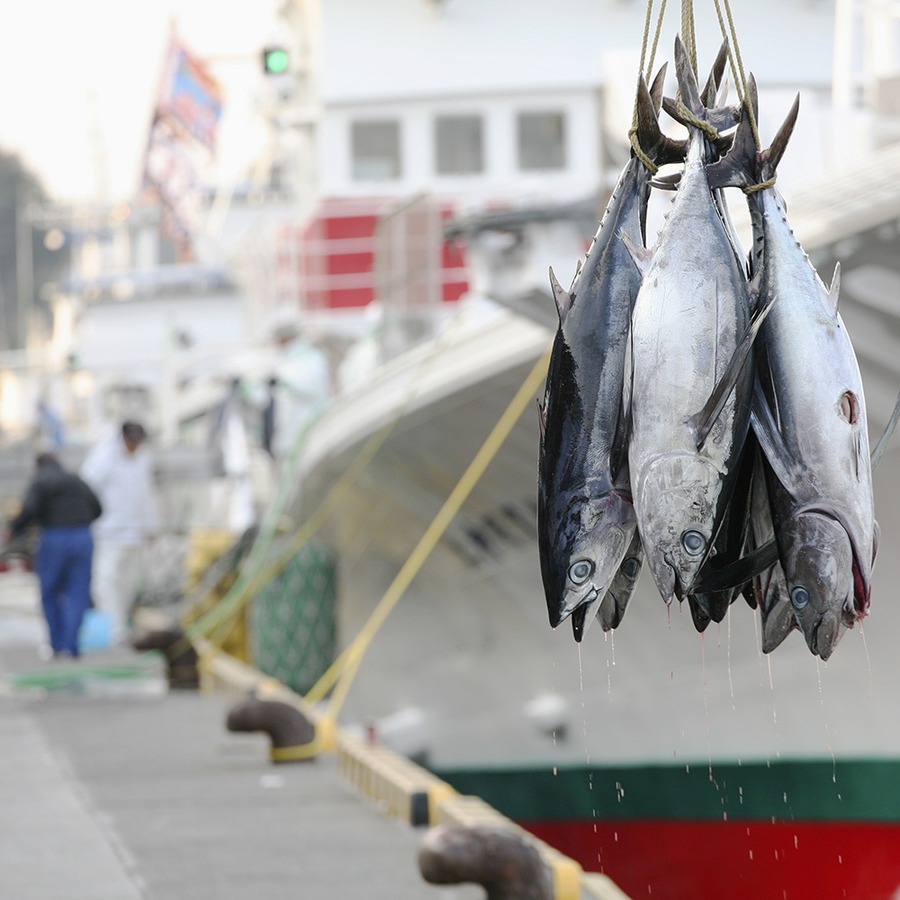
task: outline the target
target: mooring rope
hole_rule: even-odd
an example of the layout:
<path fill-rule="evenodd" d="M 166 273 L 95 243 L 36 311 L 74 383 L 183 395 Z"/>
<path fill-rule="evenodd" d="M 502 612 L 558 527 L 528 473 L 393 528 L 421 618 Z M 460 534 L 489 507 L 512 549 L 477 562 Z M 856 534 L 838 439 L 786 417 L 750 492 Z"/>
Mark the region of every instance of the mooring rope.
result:
<path fill-rule="evenodd" d="M 354 639 L 304 697 L 307 702 L 314 703 L 321 699 L 335 686 L 325 718 L 336 720 L 367 649 L 379 630 L 404 594 L 487 469 L 538 390 L 546 375 L 550 354 L 549 348 L 537 361 L 415 547 Z"/>

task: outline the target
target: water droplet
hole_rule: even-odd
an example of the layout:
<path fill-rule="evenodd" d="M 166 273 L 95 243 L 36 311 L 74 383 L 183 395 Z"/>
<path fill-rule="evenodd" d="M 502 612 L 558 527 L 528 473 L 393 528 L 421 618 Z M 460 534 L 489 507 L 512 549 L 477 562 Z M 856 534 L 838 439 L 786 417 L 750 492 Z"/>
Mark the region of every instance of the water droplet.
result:
<path fill-rule="evenodd" d="M 753 855 L 753 851 L 751 850 L 748 851 L 749 857 L 749 859 L 752 861 L 754 857 Z"/>
<path fill-rule="evenodd" d="M 552 772 L 553 776 L 557 776 L 558 774 L 558 770 L 557 766 L 553 766 Z"/>

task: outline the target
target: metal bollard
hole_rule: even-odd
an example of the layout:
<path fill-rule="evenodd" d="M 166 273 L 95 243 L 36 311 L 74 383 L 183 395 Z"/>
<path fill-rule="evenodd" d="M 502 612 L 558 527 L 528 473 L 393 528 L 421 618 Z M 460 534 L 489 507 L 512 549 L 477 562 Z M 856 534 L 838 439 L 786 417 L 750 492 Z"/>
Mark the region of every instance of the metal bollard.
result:
<path fill-rule="evenodd" d="M 483 886 L 487 892 L 487 900 L 554 900 L 551 874 L 536 848 L 514 832 L 503 828 L 484 826 L 436 826 L 427 832 L 420 846 L 418 857 L 419 867 L 424 879 L 431 884 L 449 884 L 474 883 Z"/>

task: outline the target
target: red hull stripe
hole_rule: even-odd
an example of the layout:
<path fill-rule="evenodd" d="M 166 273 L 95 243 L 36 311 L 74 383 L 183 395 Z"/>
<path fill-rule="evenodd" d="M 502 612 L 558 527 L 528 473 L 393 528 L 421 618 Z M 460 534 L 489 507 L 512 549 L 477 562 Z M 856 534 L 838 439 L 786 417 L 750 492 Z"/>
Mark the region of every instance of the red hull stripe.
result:
<path fill-rule="evenodd" d="M 900 825 L 883 823 L 759 822 L 678 821 L 587 822 L 583 821 L 521 822 L 535 835 L 578 861 L 587 870 L 604 872 L 632 899 L 647 898 L 654 900 L 806 900 L 810 898 L 848 898 L 852 900 L 894 900 L 900 887 Z"/>

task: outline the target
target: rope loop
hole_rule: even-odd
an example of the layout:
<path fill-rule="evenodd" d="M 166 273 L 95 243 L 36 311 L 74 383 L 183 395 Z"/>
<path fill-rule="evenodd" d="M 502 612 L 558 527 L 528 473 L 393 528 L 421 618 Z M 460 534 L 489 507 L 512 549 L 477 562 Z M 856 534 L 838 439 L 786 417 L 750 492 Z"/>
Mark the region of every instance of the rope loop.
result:
<path fill-rule="evenodd" d="M 651 158 L 646 153 L 642 148 L 639 142 L 637 128 L 633 127 L 628 132 L 630 144 L 635 155 L 652 176 L 658 173 L 659 168 Z"/>
<path fill-rule="evenodd" d="M 745 194 L 750 195 L 775 185 L 777 179 L 776 175 L 774 175 L 765 181 L 756 184 L 743 187 L 742 189 Z"/>
<path fill-rule="evenodd" d="M 684 104 L 680 98 L 676 98 L 675 103 L 675 107 L 679 117 L 684 123 L 700 129 L 710 141 L 714 141 L 718 139 L 718 132 L 710 123 L 703 120 L 694 115 Z"/>

